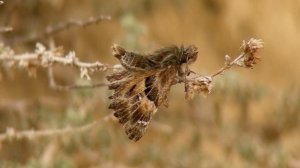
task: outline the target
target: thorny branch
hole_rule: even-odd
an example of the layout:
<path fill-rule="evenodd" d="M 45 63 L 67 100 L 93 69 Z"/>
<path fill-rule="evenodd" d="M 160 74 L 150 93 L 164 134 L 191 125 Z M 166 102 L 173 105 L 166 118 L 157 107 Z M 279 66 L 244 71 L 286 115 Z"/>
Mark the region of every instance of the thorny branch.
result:
<path fill-rule="evenodd" d="M 113 66 L 107 65 L 97 61 L 95 62 L 84 62 L 80 61 L 78 57 L 76 57 L 75 52 L 69 52 L 68 54 L 64 55 L 63 49 L 59 47 L 51 50 L 47 50 L 46 47 L 39 43 L 37 43 L 35 51 L 31 53 L 19 54 L 15 54 L 13 50 L 10 48 L 0 44 L 0 62 L 4 63 L 6 67 L 11 68 L 15 67 L 19 68 L 23 68 L 29 71 L 30 75 L 35 76 L 35 72 L 38 67 L 42 67 L 46 68 L 55 64 L 60 64 L 66 66 L 70 66 L 78 68 L 80 71 L 80 77 L 90 80 L 90 74 L 97 71 L 105 71 L 109 69 L 117 69 L 121 67 L 117 65 Z"/>
<path fill-rule="evenodd" d="M 0 142 L 5 140 L 22 139 L 35 139 L 43 137 L 49 137 L 60 136 L 68 134 L 72 134 L 84 132 L 96 127 L 104 122 L 109 121 L 112 117 L 112 115 L 110 114 L 93 122 L 79 127 L 67 127 L 62 129 L 42 130 L 37 131 L 33 130 L 29 130 L 17 132 L 12 128 L 7 128 L 5 133 L 1 134 L 0 135 Z"/>

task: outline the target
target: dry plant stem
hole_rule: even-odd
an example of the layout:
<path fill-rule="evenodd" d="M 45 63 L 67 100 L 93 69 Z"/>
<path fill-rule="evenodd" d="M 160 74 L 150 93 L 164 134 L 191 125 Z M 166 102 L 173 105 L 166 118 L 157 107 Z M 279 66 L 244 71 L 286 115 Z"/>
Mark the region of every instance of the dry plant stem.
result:
<path fill-rule="evenodd" d="M 261 39 L 257 39 L 251 38 L 251 39 L 247 41 L 243 41 L 241 47 L 240 46 L 241 53 L 238 57 L 233 60 L 234 61 L 229 62 L 230 58 L 227 54 L 225 57 L 225 66 L 220 69 L 215 73 L 209 76 L 204 76 L 194 73 L 190 76 L 187 77 L 186 81 L 178 80 L 178 84 L 180 82 L 185 82 L 187 86 L 186 94 L 186 98 L 189 99 L 193 98 L 194 94 L 201 94 L 205 96 L 206 96 L 211 92 L 212 88 L 212 86 L 213 78 L 223 73 L 234 65 L 236 65 L 240 67 L 249 68 L 253 68 L 255 64 L 257 64 L 260 59 L 261 58 L 257 56 L 257 52 L 259 48 L 260 49 L 264 47 L 263 41 Z"/>
<path fill-rule="evenodd" d="M 224 73 L 225 71 L 229 69 L 239 60 L 244 57 L 245 54 L 242 54 L 239 56 L 234 60 L 220 69 L 216 72 L 214 74 L 210 75 L 211 78 L 215 78 L 214 77 Z"/>
<path fill-rule="evenodd" d="M 48 68 L 48 75 L 50 87 L 57 90 L 64 90 L 79 89 L 94 88 L 106 86 L 108 85 L 104 83 L 100 83 L 89 85 L 81 85 L 63 86 L 56 84 L 53 75 L 52 68 L 55 64 L 59 64 L 65 66 L 70 66 L 78 68 L 80 71 L 80 77 L 90 79 L 90 73 L 101 71 L 114 70 L 118 70 L 123 67 L 119 65 L 110 66 L 97 61 L 95 62 L 84 62 L 80 61 L 78 57 L 76 57 L 75 53 L 71 52 L 63 56 L 63 52 L 60 48 L 56 48 L 52 40 L 51 44 L 51 38 L 50 41 L 50 50 L 48 50 L 41 44 L 37 43 L 35 52 L 15 55 L 13 50 L 5 46 L 2 46 L 3 51 L 0 54 L 0 63 L 8 63 L 9 68 L 15 67 L 29 70 L 33 68 L 41 67 Z"/>
<path fill-rule="evenodd" d="M 85 20 L 70 20 L 65 22 L 50 26 L 48 26 L 44 32 L 40 34 L 34 34 L 30 36 L 22 38 L 15 40 L 16 43 L 29 42 L 37 41 L 38 40 L 43 39 L 43 38 L 52 36 L 58 33 L 71 28 L 80 27 L 84 27 L 82 28 L 92 25 L 97 24 L 103 21 L 107 21 L 112 19 L 111 18 L 110 16 L 105 16 L 101 15 L 96 17 L 91 17 Z"/>
<path fill-rule="evenodd" d="M 225 66 L 215 73 L 210 76 L 212 78 L 220 74 L 223 74 L 226 70 L 230 69 L 233 65 L 237 65 L 241 67 L 248 68 L 253 68 L 255 64 L 257 64 L 260 59 L 261 58 L 257 56 L 257 51 L 265 46 L 262 40 L 260 39 L 256 39 L 252 38 L 247 41 L 243 41 L 241 46 L 240 49 L 242 53 L 236 59 L 229 63 L 230 58 L 227 54 L 225 57 Z"/>
<path fill-rule="evenodd" d="M 82 62 L 77 59 L 70 58 L 66 57 L 61 57 L 54 54 L 55 55 L 47 55 L 50 57 L 46 58 L 46 59 L 52 63 L 56 63 L 61 64 L 68 66 L 73 66 L 78 68 L 97 69 L 112 69 L 112 67 L 103 64 L 97 61 L 92 63 L 88 62 Z M 0 61 L 39 61 L 40 57 L 43 57 L 43 55 L 41 55 L 33 53 L 24 53 L 26 54 L 15 55 L 12 57 L 1 57 L 1 54 L 0 57 Z"/>
<path fill-rule="evenodd" d="M 112 115 L 110 114 L 106 116 L 91 123 L 78 127 L 68 127 L 61 129 L 57 129 L 41 130 L 37 131 L 33 130 L 31 130 L 16 132 L 15 131 L 13 128 L 7 128 L 6 133 L 0 134 L 0 142 L 5 140 L 22 139 L 28 139 L 30 140 L 39 138 L 46 137 L 63 136 L 67 134 L 75 134 L 88 131 L 96 127 L 104 122 L 109 121 L 112 117 Z"/>
<path fill-rule="evenodd" d="M 115 67 L 112 67 L 108 65 L 102 64 L 103 63 L 97 61 L 95 62 L 83 62 L 81 61 L 76 57 L 74 52 L 70 52 L 70 53 L 62 57 L 62 53 L 55 50 L 59 50 L 59 48 L 57 48 L 53 50 L 46 50 L 44 46 L 40 44 L 37 44 L 37 49 L 38 51 L 32 53 L 28 53 L 16 55 L 9 55 L 5 53 L 0 53 L 0 61 L 14 61 L 15 63 L 28 62 L 32 62 L 33 65 L 38 66 L 47 67 L 54 64 L 61 64 L 65 66 L 71 66 L 76 67 L 80 69 L 85 69 L 89 71 L 105 71 L 109 69 L 115 69 Z M 20 66 L 19 64 L 15 64 L 14 66 L 16 65 Z"/>

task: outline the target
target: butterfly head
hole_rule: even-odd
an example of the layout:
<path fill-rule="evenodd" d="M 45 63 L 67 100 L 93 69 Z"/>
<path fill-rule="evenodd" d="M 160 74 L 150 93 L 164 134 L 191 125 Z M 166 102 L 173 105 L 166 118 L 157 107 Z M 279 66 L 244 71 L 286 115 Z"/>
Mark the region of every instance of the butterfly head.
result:
<path fill-rule="evenodd" d="M 191 46 L 183 47 L 182 46 L 182 50 L 181 63 L 185 63 L 189 64 L 193 63 L 197 60 L 198 54 L 197 47 L 193 45 L 189 45 Z"/>

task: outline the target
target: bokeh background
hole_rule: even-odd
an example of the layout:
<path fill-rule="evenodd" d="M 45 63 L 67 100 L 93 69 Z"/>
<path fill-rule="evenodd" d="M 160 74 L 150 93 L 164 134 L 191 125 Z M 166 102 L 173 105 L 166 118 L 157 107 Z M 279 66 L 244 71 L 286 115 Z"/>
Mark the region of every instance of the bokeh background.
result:
<path fill-rule="evenodd" d="M 0 40 L 14 49 L 18 53 L 33 51 L 36 41 L 24 43 L 18 39 L 43 32 L 47 26 L 73 19 L 85 19 L 91 16 L 106 15 L 112 16 L 112 20 L 83 28 L 75 28 L 53 35 L 56 45 L 64 47 L 66 51 L 74 50 L 80 59 L 86 61 L 99 61 L 110 64 L 119 63 L 111 55 L 110 46 L 115 43 L 120 44 L 131 50 L 146 52 L 168 45 L 195 44 L 199 49 L 199 57 L 192 69 L 201 74 L 211 74 L 224 64 L 224 55 L 228 54 L 233 57 L 238 54 L 241 42 L 252 37 L 264 39 L 265 47 L 259 53 L 262 58 L 261 62 L 253 69 L 234 68 L 216 80 L 211 95 L 205 98 L 197 96 L 191 101 L 184 101 L 184 90 L 182 85 L 174 86 L 170 94 L 169 108 L 161 108 L 154 118 L 144 137 L 137 144 L 128 140 L 120 124 L 112 121 L 105 123 L 89 131 L 79 134 L 45 138 L 34 140 L 15 140 L 5 141 L 0 144 L 0 167 L 173 167 L 300 167 L 300 91 L 299 84 L 300 60 L 299 56 L 300 36 L 300 1 L 296 0 L 232 0 L 228 1 L 212 0 L 142 0 L 138 1 L 120 0 L 6 0 L 0 7 L 0 26 L 13 26 L 13 32 L 0 34 Z M 39 68 L 36 79 L 29 77 L 26 71 L 18 69 L 10 69 L 0 66 L 1 77 L 0 84 L 0 133 L 5 132 L 6 128 L 11 127 L 19 131 L 32 129 L 43 130 L 84 125 L 105 116 L 111 112 L 107 109 L 109 92 L 105 87 L 88 90 L 78 90 L 67 92 L 59 92 L 49 89 L 46 69 Z M 61 84 L 90 83 L 79 78 L 79 72 L 71 67 L 55 66 L 55 78 Z M 94 73 L 92 77 L 92 83 L 104 81 L 105 73 Z M 40 39 L 44 44 L 48 44 L 46 39 Z"/>

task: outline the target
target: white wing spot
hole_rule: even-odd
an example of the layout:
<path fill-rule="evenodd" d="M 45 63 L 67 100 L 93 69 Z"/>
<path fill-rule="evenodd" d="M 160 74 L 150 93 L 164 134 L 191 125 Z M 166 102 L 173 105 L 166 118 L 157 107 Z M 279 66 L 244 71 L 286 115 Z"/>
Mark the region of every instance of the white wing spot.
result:
<path fill-rule="evenodd" d="M 139 120 L 137 123 L 140 124 L 144 124 L 142 125 L 147 126 L 149 122 L 147 122 Z"/>

